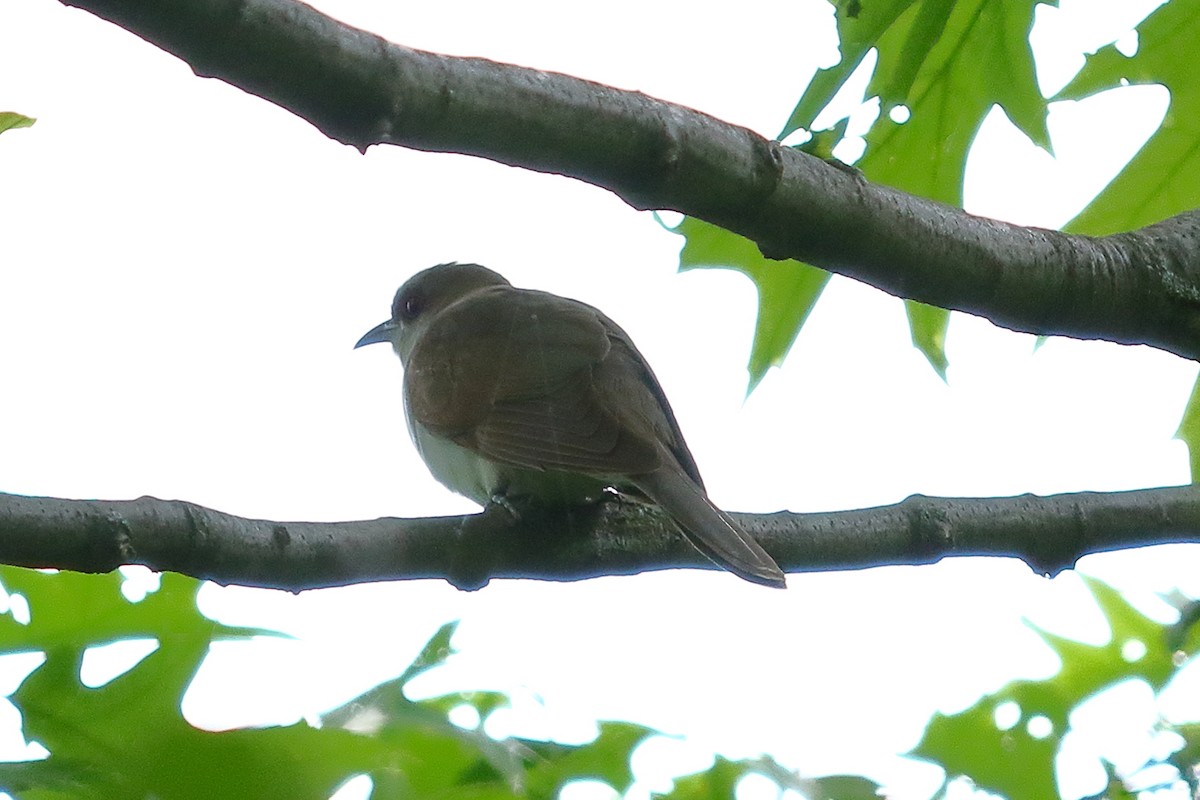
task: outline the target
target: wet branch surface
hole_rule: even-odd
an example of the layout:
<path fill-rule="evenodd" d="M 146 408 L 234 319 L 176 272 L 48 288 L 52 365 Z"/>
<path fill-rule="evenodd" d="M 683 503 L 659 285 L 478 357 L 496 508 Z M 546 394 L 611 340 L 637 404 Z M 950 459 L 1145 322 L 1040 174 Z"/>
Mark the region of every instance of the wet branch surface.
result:
<path fill-rule="evenodd" d="M 476 58 L 450 57 L 408 48 L 338 22 L 295 0 L 62 0 L 109 20 L 186 61 L 198 75 L 217 78 L 292 111 L 332 138 L 363 150 L 374 143 L 473 155 L 528 169 L 570 176 L 610 190 L 636 208 L 677 210 L 748 237 L 772 258 L 795 258 L 863 281 L 898 296 L 976 314 L 1016 331 L 1155 346 L 1191 359 L 1200 356 L 1200 211 L 1194 210 L 1136 231 L 1092 237 L 1002 223 L 866 181 L 852 169 L 843 169 L 692 109 L 573 77 Z"/>
<path fill-rule="evenodd" d="M 676 568 L 718 569 L 686 543 L 662 511 L 622 499 L 571 509 L 525 508 L 518 520 L 500 505 L 466 516 L 325 523 L 250 520 L 189 503 L 145 497 L 130 501 L 75 500 L 0 494 L 0 564 L 102 573 L 130 563 L 218 582 L 296 591 L 362 582 L 438 578 L 470 590 L 495 577 L 564 581 Z M 1200 541 L 1200 488 L 1185 486 L 1122 492 L 988 498 L 941 498 L 913 496 L 895 505 L 860 510 L 817 513 L 733 514 L 787 572 L 852 569 L 884 565 L 933 563 L 947 556 L 991 555 L 1020 558 L 1039 573 L 1054 574 L 1089 553 L 1157 544 Z"/>

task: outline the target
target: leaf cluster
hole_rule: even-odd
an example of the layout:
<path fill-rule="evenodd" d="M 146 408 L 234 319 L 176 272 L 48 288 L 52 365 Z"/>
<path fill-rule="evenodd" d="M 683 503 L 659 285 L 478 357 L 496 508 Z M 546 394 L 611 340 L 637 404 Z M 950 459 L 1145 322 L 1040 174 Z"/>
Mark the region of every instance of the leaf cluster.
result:
<path fill-rule="evenodd" d="M 25 737 L 50 751 L 43 760 L 0 764 L 0 788 L 23 800 L 138 797 L 176 798 L 251 797 L 326 798 L 351 779 L 364 774 L 372 780 L 372 798 L 553 798 L 571 781 L 599 781 L 622 793 L 634 783 L 630 762 L 633 751 L 656 731 L 629 722 L 602 722 L 593 741 L 577 745 L 515 737 L 498 741 L 483 731 L 488 716 L 509 704 L 508 696 L 495 692 L 461 692 L 410 701 L 404 689 L 413 678 L 444 663 L 454 652 L 450 642 L 456 623 L 442 626 L 403 673 L 322 716 L 320 723 L 222 731 L 195 729 L 180 714 L 180 700 L 213 642 L 276 634 L 266 630 L 229 627 L 205 618 L 195 606 L 199 581 L 167 572 L 160 589 L 136 603 L 122 597 L 120 576 L 38 572 L 3 566 L 0 573 L 6 589 L 29 607 L 29 621 L 19 621 L 11 610 L 0 618 L 0 655 L 40 652 L 45 658 L 10 697 L 22 714 Z M 779 785 L 848 799 L 874 797 L 875 784 L 855 776 L 803 781 L 768 758 L 743 761 L 718 760 L 710 770 L 682 779 L 665 798 L 731 797 L 738 782 L 748 774 L 764 775 Z M 158 648 L 127 671 L 97 688 L 85 685 L 79 671 L 86 650 L 119 641 L 151 638 Z M 472 708 L 481 723 L 468 729 L 451 721 L 452 712 L 464 706 Z"/>
<path fill-rule="evenodd" d="M 479 729 L 467 730 L 450 722 L 449 711 L 464 704 L 474 708 L 482 720 L 507 702 L 506 696 L 484 692 L 459 693 L 415 702 L 404 696 L 404 685 L 421 672 L 441 664 L 449 655 L 454 624 L 443 626 L 404 673 L 327 714 L 316 727 L 303 722 L 288 726 L 213 732 L 195 728 L 180 715 L 180 700 L 212 643 L 273 633 L 225 626 L 203 617 L 194 604 L 198 580 L 164 573 L 161 588 L 136 604 L 121 597 L 119 576 L 42 573 L 7 567 L 0 571 L 6 589 L 23 597 L 31 614 L 27 625 L 8 615 L 0 621 L 0 653 L 41 652 L 46 658 L 10 698 L 22 713 L 25 735 L 50 751 L 45 760 L 0 765 L 0 787 L 19 798 L 157 797 L 162 798 L 263 797 L 326 798 L 353 776 L 368 775 L 374 783 L 373 797 L 552 798 L 568 780 L 596 779 L 623 790 L 632 782 L 628 755 L 652 731 L 626 723 L 603 723 L 594 742 L 573 746 L 519 739 L 496 741 Z M 80 665 L 87 649 L 130 638 L 154 638 L 159 647 L 131 669 L 100 687 L 87 687 L 80 678 Z"/>
<path fill-rule="evenodd" d="M 10 698 L 22 713 L 25 736 L 50 751 L 45 759 L 0 765 L 0 788 L 21 799 L 134 797 L 185 798 L 236 797 L 326 798 L 351 779 L 365 774 L 372 780 L 372 797 L 553 798 L 575 781 L 599 781 L 624 794 L 632 785 L 631 754 L 656 731 L 628 722 L 601 722 L 594 741 L 577 745 L 521 738 L 495 739 L 484 731 L 487 717 L 510 702 L 499 692 L 456 692 L 423 700 L 409 700 L 404 689 L 413 678 L 444 663 L 453 653 L 454 622 L 442 626 L 403 673 L 324 715 L 318 723 L 213 732 L 193 728 L 180 713 L 180 700 L 213 642 L 276 634 L 267 630 L 227 627 L 201 616 L 194 601 L 199 581 L 164 573 L 161 588 L 138 603 L 123 598 L 119 576 L 42 573 L 7 567 L 0 569 L 5 588 L 29 607 L 29 621 L 18 620 L 12 611 L 0 618 L 0 655 L 37 652 L 45 658 Z M 1197 605 L 1184 605 L 1180 623 L 1166 625 L 1145 617 L 1106 584 L 1088 579 L 1088 586 L 1112 628 L 1110 642 L 1096 647 L 1038 631 L 1063 662 L 1060 671 L 1046 681 L 1014 681 L 957 715 L 935 714 L 912 756 L 939 764 L 947 774 L 940 796 L 961 781 L 1015 800 L 1057 796 L 1053 761 L 1071 727 L 1071 713 L 1088 699 L 1121 682 L 1137 678 L 1162 693 L 1200 647 Z M 876 796 L 880 786 L 861 776 L 803 777 L 767 757 L 734 761 L 718 758 L 708 770 L 679 778 L 662 800 L 733 798 L 740 782 L 752 775 L 815 800 L 865 800 Z M 1177 743 L 1165 759 L 1125 775 L 1106 763 L 1113 780 L 1109 796 L 1132 796 L 1177 783 L 1197 788 L 1194 767 L 1200 760 L 1200 724 L 1163 723 L 1148 735 L 1174 734 Z M 97 688 L 85 685 L 79 673 L 87 649 L 125 639 L 155 639 L 157 648 L 129 670 Z M 480 723 L 467 728 L 452 722 L 452 713 L 467 705 Z M 1151 767 L 1171 767 L 1173 778 L 1145 785 Z M 1017 713 L 998 723 L 997 710 L 1006 706 Z"/>
<path fill-rule="evenodd" d="M 784 139 L 800 132 L 811 137 L 798 148 L 827 159 L 848 134 L 845 116 L 821 130 L 812 126 L 871 54 L 878 56 L 864 98 L 879 103 L 878 113 L 863 138 L 863 153 L 854 166 L 869 180 L 960 207 L 968 151 L 986 116 L 997 106 L 1035 145 L 1051 150 L 1047 118 L 1051 100 L 1075 100 L 1130 84 L 1161 84 L 1171 91 L 1171 106 L 1159 129 L 1114 180 L 1066 227 L 1080 233 L 1101 234 L 1133 229 L 1200 206 L 1200 101 L 1189 56 L 1200 48 L 1200 31 L 1194 3 L 1180 0 L 1163 5 L 1136 27 L 1141 45 L 1134 56 L 1125 56 L 1112 43 L 1089 57 L 1083 70 L 1052 99 L 1042 96 L 1029 37 L 1039 0 L 1000 3 L 989 0 L 887 0 L 867 3 L 839 0 L 836 17 L 842 57 L 837 65 L 817 71 L 778 137 Z M 712 267 L 740 270 L 753 281 L 759 293 L 758 320 L 748 367 L 751 390 L 771 367 L 782 363 L 826 284 L 828 274 L 800 262 L 770 262 L 751 241 L 689 217 L 673 230 L 687 239 L 680 255 L 680 269 Z M 905 300 L 912 341 L 944 380 L 948 363 L 944 347 L 949 311 Z"/>
<path fill-rule="evenodd" d="M 947 797 L 953 784 L 962 781 L 1013 800 L 1059 797 L 1054 764 L 1072 727 L 1071 716 L 1080 706 L 1116 686 L 1132 680 L 1145 682 L 1158 697 L 1177 679 L 1183 666 L 1200 650 L 1200 629 L 1196 628 L 1196 604 L 1182 602 L 1179 622 L 1163 625 L 1141 613 L 1111 587 L 1097 579 L 1083 579 L 1110 625 L 1109 642 L 1091 646 L 1031 626 L 1060 659 L 1061 669 L 1047 680 L 1015 680 L 956 715 L 935 714 L 911 755 L 940 765 L 947 775 L 937 798 Z M 1193 798 L 1200 790 L 1196 770 L 1200 753 L 1200 724 L 1173 723 L 1162 718 L 1155 729 L 1144 731 L 1148 740 L 1173 736 L 1168 755 L 1122 773 L 1106 760 L 1102 765 L 1110 776 L 1109 787 L 1098 796 L 1118 798 L 1149 795 L 1158 790 L 1184 785 Z M 1163 767 L 1168 767 L 1166 779 L 1160 777 Z"/>

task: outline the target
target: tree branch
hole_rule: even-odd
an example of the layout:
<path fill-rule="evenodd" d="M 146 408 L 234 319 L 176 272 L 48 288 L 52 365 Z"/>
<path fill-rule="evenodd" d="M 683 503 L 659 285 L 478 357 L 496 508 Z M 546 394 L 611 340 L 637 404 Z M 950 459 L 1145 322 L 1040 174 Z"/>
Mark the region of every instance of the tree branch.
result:
<path fill-rule="evenodd" d="M 212 581 L 295 591 L 368 581 L 443 578 L 462 588 L 478 588 L 492 578 L 527 578 L 564 581 L 676 568 L 718 569 L 689 545 L 660 510 L 620 499 L 571 509 L 525 509 L 519 521 L 498 505 L 468 516 L 327 523 L 250 520 L 184 502 L 145 497 L 131 501 L 93 501 L 30 497 L 0 493 L 0 564 L 105 573 L 125 564 L 140 564 L 159 571 L 173 571 Z M 1125 492 L 973 499 L 913 497 L 894 505 L 856 511 L 734 515 L 787 572 L 863 568 L 880 565 L 933 563 L 947 556 L 987 555 L 1016 557 L 1048 575 L 1072 566 L 1084 554 L 1153 544 L 1200 541 L 1200 487 L 1186 486 Z"/>
<path fill-rule="evenodd" d="M 386 142 L 423 150 L 470 154 L 529 169 L 566 175 L 609 189 L 638 209 L 672 209 L 703 219 L 754 240 L 771 258 L 793 257 L 861 280 L 898 296 L 979 315 L 1014 330 L 1155 346 L 1189 358 L 1200 358 L 1200 212 L 1192 211 L 1134 232 L 1097 238 L 1005 224 L 868 182 L 855 174 L 691 109 L 571 77 L 474 58 L 454 58 L 406 48 L 338 22 L 294 0 L 62 0 L 109 20 L 187 61 L 198 75 L 216 77 L 292 111 L 335 139 L 362 149 Z"/>

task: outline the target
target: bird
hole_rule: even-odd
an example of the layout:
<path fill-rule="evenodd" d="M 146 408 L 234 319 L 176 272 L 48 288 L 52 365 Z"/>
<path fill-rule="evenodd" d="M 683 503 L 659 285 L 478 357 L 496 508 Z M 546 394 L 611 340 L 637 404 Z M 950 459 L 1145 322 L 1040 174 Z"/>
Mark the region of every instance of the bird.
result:
<path fill-rule="evenodd" d="M 600 310 L 580 301 L 537 290 L 515 287 L 498 273 L 479 264 L 450 262 L 427 268 L 408 279 L 395 293 L 390 318 L 363 334 L 354 347 L 389 342 L 404 367 L 403 402 L 410 437 L 434 477 L 451 490 L 484 506 L 510 498 L 549 505 L 594 503 L 614 492 L 659 506 L 673 519 L 687 540 L 712 562 L 749 582 L 785 588 L 785 574 L 765 550 L 710 499 L 669 403 L 652 369 L 626 332 Z"/>

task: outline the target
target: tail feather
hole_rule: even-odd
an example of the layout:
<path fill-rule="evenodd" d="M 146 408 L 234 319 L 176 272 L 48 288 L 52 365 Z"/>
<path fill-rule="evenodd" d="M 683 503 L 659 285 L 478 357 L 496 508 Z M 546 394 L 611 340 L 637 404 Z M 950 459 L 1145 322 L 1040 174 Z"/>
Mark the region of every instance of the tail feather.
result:
<path fill-rule="evenodd" d="M 784 573 L 770 556 L 724 512 L 715 506 L 700 487 L 693 482 L 679 467 L 672 463 L 665 464 L 653 472 L 637 476 L 635 485 L 652 500 L 666 510 L 680 526 L 688 540 L 707 557 L 718 565 L 748 581 L 777 588 L 786 588 L 786 579 Z"/>

